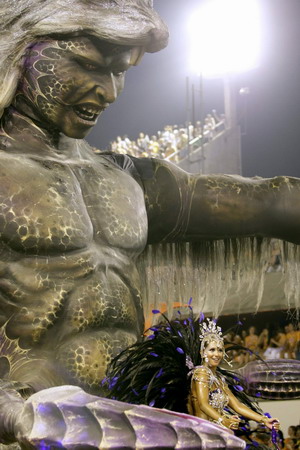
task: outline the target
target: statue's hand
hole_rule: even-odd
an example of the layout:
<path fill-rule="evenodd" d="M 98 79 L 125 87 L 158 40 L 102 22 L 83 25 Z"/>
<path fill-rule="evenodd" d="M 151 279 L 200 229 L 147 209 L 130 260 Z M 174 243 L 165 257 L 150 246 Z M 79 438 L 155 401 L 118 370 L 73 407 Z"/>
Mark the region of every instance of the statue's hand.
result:
<path fill-rule="evenodd" d="M 249 363 L 238 371 L 243 377 L 245 381 L 247 394 L 267 399 L 295 399 L 300 398 L 300 360 L 277 359 L 264 361 L 257 360 Z"/>
<path fill-rule="evenodd" d="M 97 449 L 102 448 L 168 448 L 172 449 L 201 448 L 204 441 L 206 449 L 212 449 L 226 444 L 226 448 L 232 449 L 244 448 L 244 443 L 216 425 L 199 418 L 149 407 L 144 405 L 135 405 L 89 395 L 79 388 L 74 386 L 62 386 L 41 391 L 33 395 L 26 401 L 15 425 L 15 434 L 22 448 L 45 448 L 74 450 L 81 448 Z"/>
<path fill-rule="evenodd" d="M 65 385 L 40 391 L 30 396 L 25 402 L 22 410 L 14 427 L 15 435 L 18 442 L 26 448 L 38 448 L 42 447 L 53 448 L 73 448 L 77 445 L 81 445 L 93 448 L 98 448 L 97 444 L 102 440 L 102 430 L 95 413 L 98 397 L 90 395 L 84 392 L 80 387 Z"/>

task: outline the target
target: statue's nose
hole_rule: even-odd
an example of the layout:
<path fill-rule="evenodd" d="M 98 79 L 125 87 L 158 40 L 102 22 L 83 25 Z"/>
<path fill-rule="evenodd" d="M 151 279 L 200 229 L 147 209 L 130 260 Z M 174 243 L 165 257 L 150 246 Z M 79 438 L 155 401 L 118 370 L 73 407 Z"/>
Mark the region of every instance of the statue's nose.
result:
<path fill-rule="evenodd" d="M 116 99 L 118 95 L 118 91 L 117 90 L 113 73 L 111 73 L 102 78 L 97 87 L 96 90 L 97 95 L 101 97 L 104 101 L 104 103 L 113 103 Z"/>

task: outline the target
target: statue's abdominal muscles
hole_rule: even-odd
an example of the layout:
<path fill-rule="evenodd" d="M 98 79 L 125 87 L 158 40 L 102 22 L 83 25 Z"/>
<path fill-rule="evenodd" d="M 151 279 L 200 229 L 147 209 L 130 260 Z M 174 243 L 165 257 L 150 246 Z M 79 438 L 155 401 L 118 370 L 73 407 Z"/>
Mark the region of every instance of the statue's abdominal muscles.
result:
<path fill-rule="evenodd" d="M 142 332 L 143 319 L 137 272 L 134 263 L 135 258 L 145 247 L 147 232 L 147 221 L 142 190 L 136 181 L 118 168 L 100 158 L 93 161 L 93 166 L 89 161 L 65 165 L 55 160 L 21 159 L 17 156 L 5 161 L 5 173 L 1 172 L 1 202 L 0 229 L 2 237 L 1 302 L 3 306 L 2 325 L 8 320 L 6 330 L 10 339 L 20 338 L 20 345 L 32 349 L 35 355 L 42 356 L 44 352 L 50 353 L 58 366 L 86 388 L 97 386 L 104 375 L 107 362 L 124 347 L 131 344 Z M 16 182 L 15 173 L 21 174 Z"/>

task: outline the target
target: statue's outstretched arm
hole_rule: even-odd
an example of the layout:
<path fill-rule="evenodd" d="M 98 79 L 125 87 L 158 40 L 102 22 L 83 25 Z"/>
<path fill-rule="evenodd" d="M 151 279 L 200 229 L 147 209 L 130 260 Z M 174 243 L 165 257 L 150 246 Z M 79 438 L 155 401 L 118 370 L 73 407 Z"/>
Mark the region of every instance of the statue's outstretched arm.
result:
<path fill-rule="evenodd" d="M 161 160 L 149 160 L 152 170 L 148 170 L 144 179 L 140 171 L 144 187 L 149 223 L 149 243 L 159 242 L 190 241 L 198 241 L 202 239 L 216 239 L 253 236 L 277 238 L 300 244 L 300 210 L 299 206 L 300 194 L 300 179 L 285 176 L 268 179 L 258 178 L 246 178 L 236 175 L 205 175 L 189 174 L 171 163 Z"/>

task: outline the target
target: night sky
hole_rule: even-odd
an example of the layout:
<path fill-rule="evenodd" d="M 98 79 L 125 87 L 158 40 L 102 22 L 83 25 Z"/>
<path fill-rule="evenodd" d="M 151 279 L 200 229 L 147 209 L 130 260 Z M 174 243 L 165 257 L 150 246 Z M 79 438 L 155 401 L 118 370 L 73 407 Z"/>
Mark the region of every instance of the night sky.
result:
<path fill-rule="evenodd" d="M 261 0 L 264 20 L 264 35 L 261 64 L 258 68 L 246 73 L 235 76 L 233 83 L 238 93 L 240 87 L 247 86 L 251 89 L 247 100 L 247 131 L 242 140 L 242 163 L 244 176 L 259 176 L 268 177 L 278 175 L 287 175 L 300 177 L 300 43 L 300 0 Z M 110 141 L 120 135 L 127 135 L 134 140 L 141 131 L 150 134 L 154 134 L 168 124 L 184 124 L 187 118 L 186 111 L 186 78 L 189 74 L 187 61 L 188 45 L 186 34 L 186 23 L 193 10 L 201 4 L 201 0 L 155 0 L 155 7 L 169 26 L 170 34 L 170 42 L 168 47 L 159 53 L 145 55 L 140 65 L 129 70 L 126 76 L 125 88 L 121 96 L 101 117 L 98 123 L 87 139 L 92 145 L 102 149 L 107 148 Z M 223 94 L 222 79 L 204 81 L 204 107 L 206 112 L 210 112 L 213 108 L 223 113 Z M 238 97 L 237 101 L 240 106 L 242 99 Z"/>

